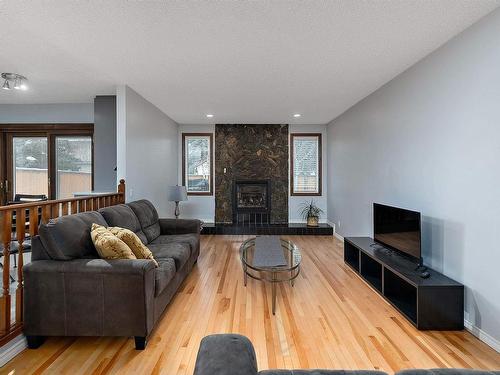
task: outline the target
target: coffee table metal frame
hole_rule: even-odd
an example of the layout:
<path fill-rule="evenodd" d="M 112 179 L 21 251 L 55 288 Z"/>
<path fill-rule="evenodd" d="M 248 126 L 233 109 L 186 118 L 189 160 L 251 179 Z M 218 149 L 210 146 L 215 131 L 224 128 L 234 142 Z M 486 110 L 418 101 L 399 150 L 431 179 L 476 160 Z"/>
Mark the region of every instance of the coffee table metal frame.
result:
<path fill-rule="evenodd" d="M 269 267 L 257 267 L 248 262 L 249 250 L 255 247 L 255 238 L 250 238 L 242 243 L 240 247 L 240 258 L 242 263 L 244 278 L 244 285 L 247 286 L 247 278 L 250 277 L 257 280 L 270 282 L 272 286 L 272 312 L 275 316 L 276 300 L 276 284 L 279 282 L 288 282 L 288 280 L 293 288 L 294 282 L 300 272 L 301 254 L 299 249 L 296 244 L 289 240 L 280 238 L 282 248 L 288 252 L 286 258 L 287 262 L 287 266 Z"/>

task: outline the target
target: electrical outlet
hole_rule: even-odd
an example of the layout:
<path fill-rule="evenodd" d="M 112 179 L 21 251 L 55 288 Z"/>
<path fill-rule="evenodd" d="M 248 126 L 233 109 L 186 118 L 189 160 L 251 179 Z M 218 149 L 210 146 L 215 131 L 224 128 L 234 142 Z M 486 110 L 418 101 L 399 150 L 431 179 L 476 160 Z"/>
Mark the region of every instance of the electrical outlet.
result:
<path fill-rule="evenodd" d="M 129 190 L 129 197 L 132 198 L 133 196 L 133 189 L 129 189 L 128 192 Z"/>
<path fill-rule="evenodd" d="M 337 223 L 337 227 L 340 228 L 341 228 L 341 224 L 340 219 Z"/>

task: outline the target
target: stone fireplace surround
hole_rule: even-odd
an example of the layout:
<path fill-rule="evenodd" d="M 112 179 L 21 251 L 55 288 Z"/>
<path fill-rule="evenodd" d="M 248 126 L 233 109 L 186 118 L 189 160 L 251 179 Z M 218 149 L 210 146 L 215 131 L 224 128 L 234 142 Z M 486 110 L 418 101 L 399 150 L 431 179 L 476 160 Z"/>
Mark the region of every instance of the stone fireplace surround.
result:
<path fill-rule="evenodd" d="M 253 220 L 255 224 L 260 224 L 260 220 L 268 220 L 267 224 L 288 224 L 288 161 L 289 155 L 288 138 L 289 134 L 288 125 L 280 124 L 263 125 L 259 124 L 216 124 L 215 129 L 215 158 L 214 162 L 215 192 L 215 222 L 221 224 L 235 224 L 244 220 Z M 268 182 L 268 193 L 265 200 L 268 205 L 267 213 L 262 207 L 245 207 L 238 208 L 234 198 L 236 197 L 236 182 Z M 248 191 L 250 197 L 254 195 L 252 191 Z M 240 214 L 249 214 L 253 211 L 252 215 L 243 216 Z"/>

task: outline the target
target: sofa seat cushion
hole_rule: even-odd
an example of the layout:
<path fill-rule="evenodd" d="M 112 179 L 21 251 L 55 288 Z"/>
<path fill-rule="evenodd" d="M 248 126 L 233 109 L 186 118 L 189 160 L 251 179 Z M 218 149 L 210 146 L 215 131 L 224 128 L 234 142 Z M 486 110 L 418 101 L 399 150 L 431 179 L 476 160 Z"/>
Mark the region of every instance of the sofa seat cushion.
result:
<path fill-rule="evenodd" d="M 146 245 L 148 242 L 147 238 L 143 231 L 139 220 L 132 209 L 127 205 L 121 204 L 104 208 L 103 208 L 98 211 L 104 218 L 110 227 L 119 227 L 128 229 L 136 234 L 140 239 L 142 243 Z"/>
<path fill-rule="evenodd" d="M 93 244 L 90 233 L 91 227 L 94 223 L 104 226 L 107 226 L 105 219 L 100 213 L 93 211 L 64 216 L 55 219 L 51 219 L 47 224 L 41 224 L 39 228 L 39 233 L 40 239 L 49 257 L 54 260 L 69 260 L 81 258 L 97 258 L 98 254 Z"/>
<path fill-rule="evenodd" d="M 163 291 L 174 277 L 176 273 L 176 269 L 175 260 L 171 258 L 164 259 L 158 259 L 158 266 L 155 271 L 155 298 L 163 292 Z"/>
<path fill-rule="evenodd" d="M 179 270 L 186 264 L 190 256 L 190 246 L 185 243 L 169 243 L 167 244 L 149 244 L 148 246 L 152 253 L 155 259 L 159 262 L 163 259 L 172 258 L 175 262 L 176 269 Z"/>
<path fill-rule="evenodd" d="M 127 204 L 133 211 L 137 217 L 140 223 L 142 230 L 146 236 L 149 243 L 155 240 L 160 234 L 160 227 L 158 214 L 155 208 L 151 202 L 143 199 L 143 200 L 134 201 Z"/>
<path fill-rule="evenodd" d="M 161 235 L 152 242 L 152 244 L 157 244 L 180 243 L 186 243 L 190 245 L 191 255 L 196 247 L 197 247 L 199 239 L 197 234 L 191 234 L 167 235 Z"/>

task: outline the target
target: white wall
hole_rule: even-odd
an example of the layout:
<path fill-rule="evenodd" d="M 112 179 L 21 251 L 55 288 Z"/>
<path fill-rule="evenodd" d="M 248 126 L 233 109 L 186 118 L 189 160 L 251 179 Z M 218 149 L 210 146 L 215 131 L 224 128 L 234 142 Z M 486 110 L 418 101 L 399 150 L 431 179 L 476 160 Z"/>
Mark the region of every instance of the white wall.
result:
<path fill-rule="evenodd" d="M 94 123 L 94 107 L 93 103 L 62 103 L 60 104 L 0 104 L 0 123 Z"/>
<path fill-rule="evenodd" d="M 215 219 L 215 193 L 210 196 L 188 196 L 188 201 L 180 202 L 181 218 L 196 218 L 202 220 L 207 223 L 214 223 Z M 214 142 L 215 144 L 215 124 L 203 124 L 199 125 L 179 125 L 178 144 L 178 184 L 182 186 L 182 133 L 212 133 Z M 214 156 L 215 156 L 214 150 L 212 150 L 212 160 L 215 160 Z"/>
<path fill-rule="evenodd" d="M 372 235 L 372 202 L 379 202 L 421 211 L 423 215 L 423 255 L 425 263 L 466 285 L 465 318 L 484 339 L 497 348 L 500 340 L 500 280 L 499 276 L 500 254 L 496 238 L 500 225 L 500 11 L 497 10 L 467 30 L 333 121 L 328 126 L 329 151 L 328 214 L 330 220 L 338 224 L 337 231 L 344 236 Z"/>
<path fill-rule="evenodd" d="M 117 179 L 126 178 L 127 202 L 143 198 L 151 200 L 157 209 L 161 217 L 173 217 L 174 204 L 167 201 L 167 190 L 168 186 L 177 184 L 178 169 L 178 124 L 128 86 L 118 86 L 117 91 Z"/>
<path fill-rule="evenodd" d="M 304 222 L 300 217 L 299 213 L 300 207 L 303 202 L 310 202 L 312 198 L 316 203 L 324 212 L 319 222 L 327 222 L 327 184 L 328 178 L 327 155 L 328 142 L 327 139 L 327 129 L 326 125 L 301 125 L 289 124 L 289 133 L 321 133 L 322 135 L 322 196 L 291 196 L 289 192 L 289 222 L 296 223 Z"/>

